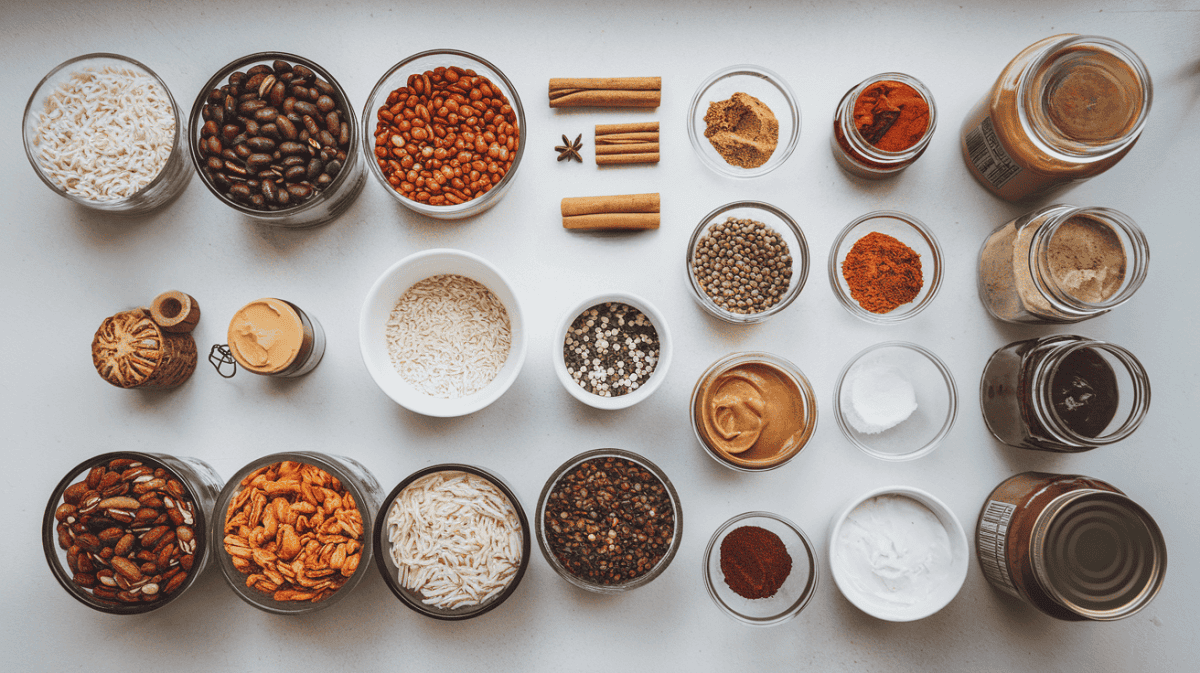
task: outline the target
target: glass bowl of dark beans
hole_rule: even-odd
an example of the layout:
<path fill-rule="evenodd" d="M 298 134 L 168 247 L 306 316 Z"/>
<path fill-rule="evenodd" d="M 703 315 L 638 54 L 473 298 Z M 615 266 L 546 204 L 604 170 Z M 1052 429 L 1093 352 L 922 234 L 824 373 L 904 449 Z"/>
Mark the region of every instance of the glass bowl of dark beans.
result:
<path fill-rule="evenodd" d="M 547 562 L 563 579 L 575 586 L 591 592 L 609 594 L 625 592 L 645 585 L 661 575 L 676 555 L 682 535 L 682 517 L 679 496 L 665 473 L 652 462 L 632 452 L 608 448 L 581 453 L 560 466 L 547 481 L 539 497 L 535 521 L 536 540 Z"/>
<path fill-rule="evenodd" d="M 222 480 L 208 464 L 193 458 L 123 451 L 94 456 L 71 469 L 53 490 L 43 516 L 42 533 L 44 555 L 57 581 L 77 601 L 100 612 L 122 615 L 147 613 L 174 601 L 196 583 L 212 556 L 208 542 L 208 525 Z"/>
<path fill-rule="evenodd" d="M 786 309 L 799 295 L 806 281 L 809 267 L 809 250 L 804 234 L 795 220 L 782 210 L 770 204 L 754 201 L 739 201 L 716 208 L 699 221 L 688 243 L 685 271 L 693 297 L 704 311 L 726 322 L 737 324 L 749 324 L 763 321 Z"/>
<path fill-rule="evenodd" d="M 189 120 L 189 145 L 194 163 L 204 183 L 223 203 L 260 223 L 290 227 L 307 227 L 324 223 L 340 215 L 360 193 L 365 181 L 358 119 L 342 87 L 324 68 L 300 56 L 278 52 L 264 52 L 244 56 L 221 69 L 206 83 L 194 103 Z"/>

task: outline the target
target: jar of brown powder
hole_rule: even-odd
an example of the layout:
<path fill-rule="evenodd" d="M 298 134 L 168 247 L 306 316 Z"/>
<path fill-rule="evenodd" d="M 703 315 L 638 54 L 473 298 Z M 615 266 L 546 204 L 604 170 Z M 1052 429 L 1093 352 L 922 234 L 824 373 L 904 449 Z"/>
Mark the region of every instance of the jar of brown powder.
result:
<path fill-rule="evenodd" d="M 1104 208 L 1083 208 L 1059 204 L 1045 207 L 1013 220 L 995 230 L 982 246 L 979 261 L 978 288 L 982 302 L 991 314 L 999 320 L 1016 323 L 1075 323 L 1106 313 L 1129 299 L 1141 285 L 1147 273 L 1149 250 L 1145 235 L 1131 218 L 1115 210 Z"/>
<path fill-rule="evenodd" d="M 1068 34 L 1046 38 L 1023 50 L 1002 72 L 997 82 L 965 119 L 962 129 L 962 149 L 969 171 L 988 189 L 1005 200 L 1030 200 L 1067 185 L 1093 177 L 1112 167 L 1130 150 L 1142 131 L 1152 100 L 1151 78 L 1143 62 L 1128 47 L 1108 38 Z"/>

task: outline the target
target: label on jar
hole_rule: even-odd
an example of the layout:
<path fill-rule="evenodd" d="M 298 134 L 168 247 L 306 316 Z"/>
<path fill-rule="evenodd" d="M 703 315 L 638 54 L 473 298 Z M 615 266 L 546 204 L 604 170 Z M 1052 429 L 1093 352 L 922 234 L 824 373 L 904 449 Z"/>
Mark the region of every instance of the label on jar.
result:
<path fill-rule="evenodd" d="M 988 500 L 980 520 L 976 535 L 977 554 L 986 579 L 994 585 L 1017 598 L 1021 597 L 1011 577 L 1006 560 L 1007 534 L 1013 513 L 1016 509 L 1016 505 L 994 500 Z"/>
<path fill-rule="evenodd" d="M 966 134 L 964 140 L 969 159 L 978 173 L 996 189 L 1000 189 L 1021 171 L 1021 167 L 1014 162 L 997 137 L 991 117 L 986 115 L 980 124 Z"/>

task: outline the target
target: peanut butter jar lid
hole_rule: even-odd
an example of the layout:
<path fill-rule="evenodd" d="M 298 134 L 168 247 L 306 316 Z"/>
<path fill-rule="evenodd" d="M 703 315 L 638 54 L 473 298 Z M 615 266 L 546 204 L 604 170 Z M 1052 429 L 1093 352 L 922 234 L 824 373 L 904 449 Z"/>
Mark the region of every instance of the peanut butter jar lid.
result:
<path fill-rule="evenodd" d="M 1035 524 L 1032 542 L 1032 563 L 1038 583 L 1060 605 L 1082 617 L 1099 621 L 1110 621 L 1130 616 L 1148 605 L 1160 588 L 1165 575 L 1166 561 L 1165 542 L 1158 526 L 1146 511 L 1127 497 L 1118 493 L 1087 489 L 1064 494 L 1048 505 Z"/>

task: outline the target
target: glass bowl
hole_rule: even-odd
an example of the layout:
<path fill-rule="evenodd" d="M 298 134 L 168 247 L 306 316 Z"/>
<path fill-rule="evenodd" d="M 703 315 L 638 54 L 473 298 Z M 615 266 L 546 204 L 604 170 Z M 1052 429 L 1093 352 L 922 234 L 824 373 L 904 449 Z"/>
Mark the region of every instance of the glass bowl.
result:
<path fill-rule="evenodd" d="M 325 69 L 311 60 L 286 52 L 259 52 L 242 57 L 223 67 L 207 81 L 195 100 L 189 119 L 189 150 L 202 182 L 225 205 L 261 224 L 294 228 L 312 227 L 328 222 L 343 213 L 356 199 L 365 183 L 365 176 L 358 137 L 362 134 L 350 100 L 336 79 Z M 282 60 L 293 66 L 301 65 L 313 71 L 317 77 L 331 85 L 334 99 L 343 113 L 340 120 L 348 125 L 349 139 L 342 168 L 328 185 L 303 203 L 273 211 L 250 208 L 228 196 L 228 191 L 215 184 L 207 174 L 206 158 L 202 155 L 199 145 L 206 120 L 204 112 L 210 93 L 228 82 L 230 76 L 258 65 L 271 66 L 275 60 Z M 303 131 L 303 124 L 296 124 Z"/>
<path fill-rule="evenodd" d="M 62 587 L 79 602 L 100 612 L 119 615 L 140 614 L 160 608 L 185 594 L 203 573 L 212 557 L 208 524 L 223 480 L 209 465 L 198 459 L 151 453 L 119 451 L 93 457 L 72 468 L 53 490 L 43 517 L 42 540 L 44 554 L 52 572 Z M 125 591 L 116 582 L 116 573 L 107 559 L 122 542 L 104 539 L 104 531 L 112 527 L 125 528 L 125 524 L 111 516 L 128 516 L 129 532 L 142 538 L 156 528 L 152 522 L 139 525 L 134 513 L 92 517 L 83 530 L 67 531 L 58 527 L 84 526 L 78 511 L 87 509 L 111 512 L 122 506 L 116 502 L 109 508 L 104 501 L 114 497 L 157 498 L 173 518 L 168 522 L 169 533 L 158 533 L 175 541 L 166 543 L 185 555 L 184 544 L 191 544 L 191 561 L 173 563 L 162 574 L 173 573 L 170 578 L 142 583 Z M 93 569 L 79 568 L 82 574 L 72 572 L 79 566 L 70 562 L 62 542 L 70 541 L 71 545 L 85 547 L 80 538 L 85 534 L 96 536 L 95 543 L 104 545 L 99 554 L 82 550 Z M 159 468 L 164 469 L 182 484 L 185 497 L 177 500 L 191 503 L 191 512 L 174 505 L 166 499 L 180 492 L 169 487 L 169 481 L 148 492 L 137 493 L 156 478 L 152 473 Z M 159 593 L 166 594 L 172 581 L 182 582 L 161 599 L 148 602 L 134 598 L 148 586 L 154 583 Z M 123 480 L 104 486 L 104 469 L 92 476 L 93 469 L 106 467 L 122 472 Z M 71 488 L 79 498 L 78 507 L 64 505 L 64 494 Z M 117 596 L 115 601 L 95 595 L 92 591 L 107 591 Z M 189 543 L 178 536 L 188 527 L 193 537 Z M 150 469 L 145 475 L 129 472 L 141 466 Z M 122 461 L 116 468 L 110 465 L 112 461 Z M 182 572 L 184 580 L 173 579 Z M 152 495 L 156 490 L 162 497 Z M 147 509 L 156 505 L 144 504 Z"/>
<path fill-rule="evenodd" d="M 369 291 L 360 312 L 359 337 L 362 358 L 372 378 L 382 391 L 400 405 L 414 412 L 434 417 L 454 417 L 473 413 L 491 404 L 509 389 L 519 374 L 525 359 L 527 344 L 527 335 L 521 307 L 505 275 L 497 268 L 481 257 L 464 251 L 452 249 L 432 249 L 413 254 L 394 264 L 379 277 Z M 433 275 L 454 274 L 470 278 L 486 286 L 506 308 L 511 328 L 511 345 L 507 360 L 494 379 L 478 392 L 460 398 L 438 398 L 425 394 L 404 380 L 392 362 L 388 349 L 387 322 L 399 299 L 416 283 Z"/>
<path fill-rule="evenodd" d="M 390 195 L 405 207 L 419 214 L 438 219 L 461 219 L 482 213 L 500 201 L 513 183 L 526 145 L 527 128 L 522 103 L 514 85 L 497 67 L 479 56 L 464 51 L 449 49 L 439 49 L 417 53 L 396 64 L 383 75 L 370 94 L 364 107 L 362 123 L 365 130 L 362 141 L 365 152 L 369 158 L 370 171 Z M 509 101 L 517 117 L 518 138 L 511 167 L 500 181 L 482 195 L 458 205 L 432 205 L 403 197 L 384 175 L 379 165 L 374 144 L 380 109 L 386 107 L 389 94 L 407 84 L 408 77 L 438 68 L 452 66 L 473 70 L 490 80 Z"/>
<path fill-rule="evenodd" d="M 763 472 L 779 468 L 791 461 L 802 451 L 815 432 L 818 418 L 816 397 L 812 387 L 805 375 L 790 361 L 770 353 L 750 351 L 733 353 L 716 361 L 698 378 L 690 399 L 689 416 L 694 434 L 706 453 L 718 463 L 733 470 L 744 472 Z M 773 457 L 774 461 L 760 459 L 752 461 L 722 454 L 706 441 L 700 429 L 700 395 L 706 381 L 739 366 L 759 363 L 764 364 L 788 377 L 799 391 L 800 402 L 804 409 L 804 423 L 792 445 L 785 449 L 781 445 L 779 453 Z"/>
<path fill-rule="evenodd" d="M 835 416 L 843 434 L 856 446 L 869 455 L 886 461 L 904 461 L 916 459 L 932 452 L 948 434 L 954 423 L 957 411 L 957 392 L 953 377 L 944 362 L 927 349 L 912 343 L 893 341 L 874 345 L 858 353 L 842 368 L 834 393 Z M 898 373 L 912 385 L 917 406 L 910 416 L 893 427 L 874 434 L 860 432 L 848 415 L 852 414 L 851 391 L 846 378 L 853 368 L 860 363 L 866 365 L 884 365 Z"/>
<path fill-rule="evenodd" d="M 880 324 L 891 324 L 911 318 L 921 312 L 932 302 L 940 288 L 943 275 L 943 254 L 936 238 L 929 228 L 913 216 L 898 211 L 875 211 L 863 215 L 846 226 L 835 239 L 830 252 L 828 269 L 830 283 L 839 301 L 846 310 L 865 321 Z M 853 246 L 863 237 L 873 232 L 878 232 L 895 238 L 916 252 L 921 260 L 923 285 L 912 301 L 901 305 L 886 313 L 874 313 L 862 308 L 852 296 L 849 287 L 842 274 L 842 265 Z"/>
<path fill-rule="evenodd" d="M 700 84 L 690 103 L 687 122 L 688 134 L 693 149 L 704 165 L 721 175 L 736 178 L 754 178 L 770 173 L 785 162 L 797 145 L 801 128 L 800 110 L 790 87 L 779 75 L 763 67 L 752 65 L 733 65 L 715 72 Z M 746 93 L 761 101 L 772 111 L 779 123 L 779 141 L 768 161 L 758 167 L 750 169 L 733 165 L 725 161 L 704 135 L 707 126 L 704 120 L 710 103 L 728 99 L 736 92 Z"/>
<path fill-rule="evenodd" d="M 970 562 L 970 550 L 966 534 L 956 515 L 940 500 L 924 490 L 907 486 L 890 486 L 872 490 L 855 499 L 833 518 L 829 540 L 829 560 L 834 583 L 847 600 L 865 613 L 882 620 L 897 622 L 915 621 L 930 616 L 943 608 L 957 595 L 965 580 Z M 916 501 L 935 516 L 947 534 L 948 542 L 949 566 L 945 580 L 927 595 L 909 604 L 884 598 L 862 586 L 862 581 L 856 581 L 849 566 L 854 559 L 842 557 L 849 551 L 840 544 L 842 531 L 852 513 L 861 505 L 879 496 L 898 496 Z M 896 542 L 873 539 L 867 543 L 877 546 Z M 900 555 L 909 554 L 910 550 L 903 545 L 895 551 Z M 893 574 L 887 574 L 886 579 L 900 585 Z M 880 562 L 886 565 L 896 561 L 885 557 Z M 884 571 L 895 571 L 895 566 L 887 566 Z M 903 530 L 903 524 L 889 530 Z M 886 526 L 885 520 L 877 525 Z"/>
<path fill-rule="evenodd" d="M 570 395 L 587 405 L 599 409 L 622 409 L 635 405 L 653 394 L 661 385 L 666 375 L 673 356 L 673 345 L 670 331 L 663 315 L 648 301 L 636 295 L 622 292 L 608 292 L 590 297 L 580 302 L 564 314 L 555 335 L 565 340 L 567 331 L 576 319 L 586 310 L 594 306 L 608 302 L 617 302 L 629 305 L 643 313 L 651 322 L 657 331 L 659 342 L 659 358 L 653 371 L 645 383 L 632 392 L 614 397 L 604 397 L 587 391 L 576 382 L 567 371 L 563 349 L 554 341 L 553 365 L 557 378 Z"/>
<path fill-rule="evenodd" d="M 535 534 L 540 549 L 548 564 L 568 583 L 590 592 L 604 594 L 619 594 L 645 585 L 661 575 L 674 558 L 678 550 L 682 536 L 683 520 L 680 499 L 673 485 L 662 470 L 645 458 L 629 451 L 609 448 L 584 452 L 572 458 L 555 470 L 547 481 L 539 497 L 535 522 Z M 592 462 L 606 458 L 619 458 L 628 461 L 653 474 L 664 487 L 673 511 L 673 534 L 668 550 L 649 571 L 631 580 L 615 584 L 601 584 L 581 578 L 569 571 L 558 559 L 550 548 L 545 524 L 547 503 L 553 487 L 569 472 L 586 462 Z"/>
<path fill-rule="evenodd" d="M 469 619 L 486 613 L 500 606 L 515 592 L 528 567 L 531 549 L 531 537 L 527 516 L 511 486 L 496 474 L 479 467 L 462 464 L 440 464 L 421 469 L 400 482 L 383 500 L 383 505 L 378 511 L 373 533 L 378 552 L 375 556 L 376 564 L 388 587 L 407 607 L 423 615 L 434 619 L 451 621 Z M 394 500 L 411 484 L 428 475 L 448 471 L 464 472 L 481 478 L 489 482 L 505 495 L 520 520 L 522 545 L 522 553 L 519 567 L 505 588 L 489 600 L 478 605 L 455 608 L 441 608 L 427 604 L 419 591 L 406 588 L 399 582 L 399 569 L 391 555 L 387 519 Z"/>
<path fill-rule="evenodd" d="M 225 521 L 231 504 L 243 489 L 240 482 L 257 469 L 273 464 L 286 461 L 315 466 L 340 481 L 345 491 L 353 496 L 356 507 L 362 519 L 361 552 L 357 568 L 343 586 L 323 600 L 314 603 L 308 600 L 275 600 L 273 595 L 247 586 L 248 575 L 238 570 L 223 543 L 213 550 L 225 579 L 237 596 L 247 603 L 266 612 L 282 615 L 306 614 L 327 608 L 339 602 L 354 590 L 367 572 L 374 551 L 373 518 L 379 508 L 383 492 L 376 478 L 362 465 L 350 458 L 313 452 L 293 451 L 267 455 L 253 461 L 234 474 L 221 491 L 216 503 L 212 520 L 213 540 L 226 540 Z M 265 503 L 268 508 L 273 499 Z"/>
<path fill-rule="evenodd" d="M 166 83 L 145 65 L 128 57 L 107 53 L 93 53 L 70 59 L 51 70 L 36 86 L 25 107 L 23 119 L 23 140 L 26 156 L 41 180 L 56 193 L 82 206 L 119 215 L 140 215 L 168 204 L 182 192 L 192 175 L 184 158 L 181 112 Z M 38 157 L 38 119 L 48 96 L 69 80 L 72 75 L 86 69 L 102 70 L 110 67 L 133 71 L 153 78 L 170 102 L 174 119 L 174 140 L 169 154 L 158 174 L 137 192 L 129 196 L 112 200 L 95 200 L 67 191 L 48 174 Z"/>
<path fill-rule="evenodd" d="M 748 324 L 761 322 L 783 311 L 798 297 L 806 281 L 809 269 L 809 251 L 806 239 L 798 224 L 784 211 L 772 205 L 756 201 L 737 201 L 717 208 L 702 218 L 689 239 L 684 269 L 693 298 L 707 313 L 727 322 L 738 324 Z M 735 313 L 717 305 L 702 289 L 693 271 L 698 246 L 710 225 L 722 223 L 729 217 L 754 220 L 765 224 L 777 233 L 787 245 L 792 261 L 792 274 L 788 287 L 779 301 L 763 312 L 745 314 Z"/>
<path fill-rule="evenodd" d="M 817 553 L 810 539 L 796 524 L 779 515 L 762 511 L 752 511 L 735 516 L 716 529 L 708 543 L 704 555 L 703 574 L 705 586 L 710 597 L 721 610 L 734 619 L 753 626 L 770 626 L 782 623 L 794 617 L 807 606 L 816 590 L 820 574 Z M 792 568 L 783 584 L 774 595 L 766 598 L 748 599 L 734 592 L 725 581 L 721 565 L 720 547 L 726 536 L 735 529 L 744 526 L 755 526 L 776 534 L 784 544 L 792 561 Z"/>

